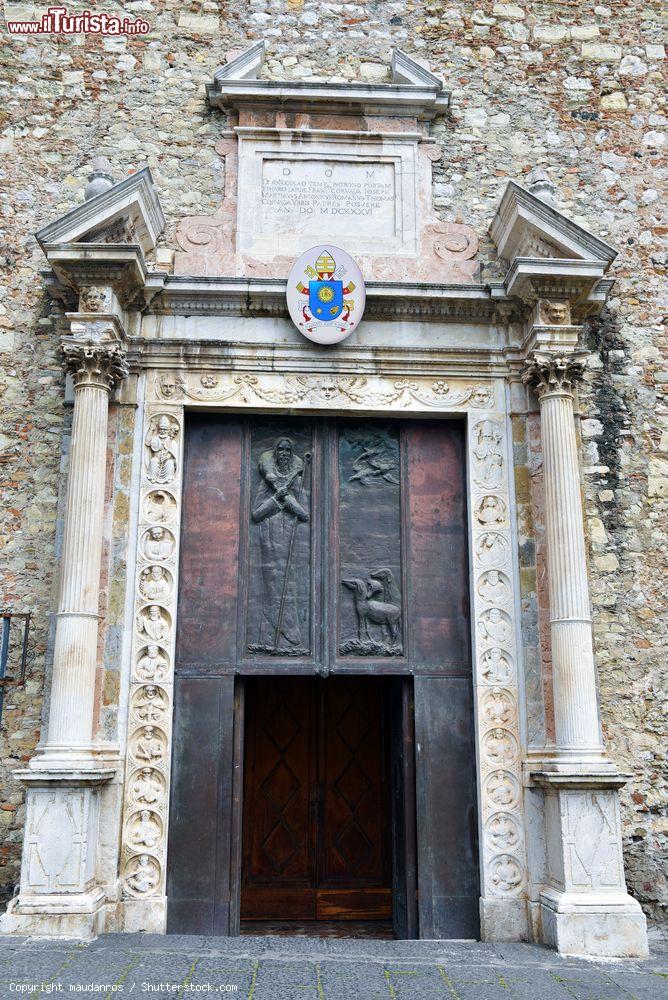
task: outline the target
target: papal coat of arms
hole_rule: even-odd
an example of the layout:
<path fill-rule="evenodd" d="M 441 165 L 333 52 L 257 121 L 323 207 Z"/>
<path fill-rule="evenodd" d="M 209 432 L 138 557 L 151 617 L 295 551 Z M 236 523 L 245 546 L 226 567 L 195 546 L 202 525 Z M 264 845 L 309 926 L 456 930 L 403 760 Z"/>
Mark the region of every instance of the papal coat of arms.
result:
<path fill-rule="evenodd" d="M 292 320 L 303 335 L 319 344 L 333 344 L 341 341 L 352 333 L 361 319 L 365 303 L 365 293 L 364 282 L 358 265 L 345 251 L 333 246 L 316 246 L 302 254 L 292 267 L 288 280 L 287 303 Z"/>

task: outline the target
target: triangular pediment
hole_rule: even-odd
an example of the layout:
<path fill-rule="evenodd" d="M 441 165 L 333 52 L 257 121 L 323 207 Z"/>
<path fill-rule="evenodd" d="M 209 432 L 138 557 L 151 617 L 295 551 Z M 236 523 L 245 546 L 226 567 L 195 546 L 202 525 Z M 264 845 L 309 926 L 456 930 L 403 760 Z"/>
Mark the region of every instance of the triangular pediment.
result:
<path fill-rule="evenodd" d="M 490 234 L 501 258 L 509 263 L 518 257 L 544 258 L 593 261 L 601 263 L 605 272 L 618 253 L 608 244 L 571 220 L 557 209 L 514 181 L 509 181 L 490 227 Z"/>
<path fill-rule="evenodd" d="M 35 236 L 43 250 L 48 246 L 69 243 L 138 243 L 145 253 L 153 249 L 165 224 L 165 218 L 153 182 L 150 169 L 146 167 L 91 198 L 36 232 Z"/>

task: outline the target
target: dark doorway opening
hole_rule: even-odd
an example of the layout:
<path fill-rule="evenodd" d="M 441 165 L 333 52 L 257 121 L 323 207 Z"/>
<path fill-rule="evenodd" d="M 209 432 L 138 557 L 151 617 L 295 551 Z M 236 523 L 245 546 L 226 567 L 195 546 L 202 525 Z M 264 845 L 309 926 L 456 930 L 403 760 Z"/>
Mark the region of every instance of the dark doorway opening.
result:
<path fill-rule="evenodd" d="M 329 924 L 348 921 L 348 932 L 369 935 L 379 930 L 365 923 L 379 922 L 391 929 L 393 865 L 392 853 L 393 807 L 402 805 L 392 795 L 392 679 L 355 676 L 325 678 L 292 676 L 248 678 L 245 682 L 244 773 L 241 900 L 242 931 L 252 934 L 254 922 L 310 924 L 313 932 L 337 933 Z"/>

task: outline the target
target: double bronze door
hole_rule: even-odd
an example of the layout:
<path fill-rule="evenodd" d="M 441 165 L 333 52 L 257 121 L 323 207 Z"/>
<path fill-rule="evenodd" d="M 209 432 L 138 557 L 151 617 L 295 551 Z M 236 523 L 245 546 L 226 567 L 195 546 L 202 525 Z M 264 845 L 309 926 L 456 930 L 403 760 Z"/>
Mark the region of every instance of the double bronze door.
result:
<path fill-rule="evenodd" d="M 380 679 L 357 676 L 318 678 L 288 676 L 247 679 L 245 683 L 244 758 L 241 919 L 310 921 L 314 920 L 391 919 L 392 913 L 390 738 L 389 686 Z"/>
<path fill-rule="evenodd" d="M 168 929 L 177 932 L 238 933 L 240 916 L 276 918 L 269 901 L 272 889 L 308 916 L 387 914 L 389 896 L 398 935 L 423 937 L 475 937 L 478 931 L 478 890 L 466 504 L 463 424 L 455 421 L 350 420 L 202 414 L 188 418 L 185 442 L 168 857 Z M 367 723 L 391 742 L 337 748 L 338 698 L 367 696 L 384 677 L 392 679 L 392 725 L 385 727 L 386 695 L 367 705 Z M 269 717 L 278 710 L 287 729 L 271 741 Z M 351 764 L 347 774 L 336 772 L 337 753 Z M 291 714 L 301 734 L 289 743 Z M 387 813 L 388 783 L 393 796 Z"/>

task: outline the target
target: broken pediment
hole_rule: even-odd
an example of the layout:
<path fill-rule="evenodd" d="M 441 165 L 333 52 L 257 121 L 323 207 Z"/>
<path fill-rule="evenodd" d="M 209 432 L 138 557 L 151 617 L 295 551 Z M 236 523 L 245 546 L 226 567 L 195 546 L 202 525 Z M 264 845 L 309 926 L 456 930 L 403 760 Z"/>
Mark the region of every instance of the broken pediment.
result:
<path fill-rule="evenodd" d="M 165 218 L 151 176 L 150 169 L 147 167 L 115 184 L 111 184 L 64 215 L 45 226 L 34 234 L 48 259 L 50 248 L 69 243 L 114 244 L 138 244 L 145 254 L 153 249 L 165 224 Z"/>
<path fill-rule="evenodd" d="M 399 50 L 394 50 L 391 63 L 392 78 L 390 83 L 341 82 L 317 80 L 281 81 L 258 78 L 265 56 L 264 42 L 259 42 L 248 49 L 234 55 L 229 62 L 217 69 L 211 83 L 207 85 L 207 95 L 210 106 L 228 111 L 281 112 L 298 113 L 354 114 L 376 116 L 410 117 L 422 121 L 428 121 L 448 110 L 450 95 L 439 78 L 411 57 Z"/>
<path fill-rule="evenodd" d="M 440 80 L 425 67 L 397 49 L 392 58 L 393 82 L 385 84 L 274 81 L 257 79 L 265 52 L 260 42 L 217 71 L 207 93 L 212 106 L 232 112 L 233 128 L 214 148 L 225 161 L 225 188 L 220 206 L 214 215 L 184 219 L 178 228 L 175 273 L 249 277 L 286 277 L 294 258 L 314 244 L 330 242 L 354 256 L 365 274 L 378 280 L 468 284 L 478 280 L 477 235 L 471 227 L 438 219 L 433 209 L 432 168 L 442 151 L 429 137 L 427 120 L 446 109 L 450 99 Z"/>
<path fill-rule="evenodd" d="M 489 229 L 490 235 L 497 248 L 500 257 L 509 263 L 518 257 L 559 259 L 575 261 L 598 262 L 605 272 L 618 254 L 606 243 L 568 218 L 548 201 L 513 181 L 509 181 Z M 539 187 L 543 183 L 540 179 L 535 186 Z"/>

